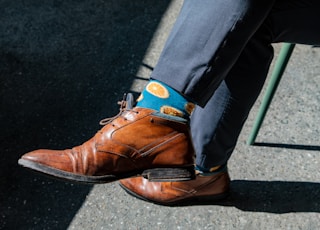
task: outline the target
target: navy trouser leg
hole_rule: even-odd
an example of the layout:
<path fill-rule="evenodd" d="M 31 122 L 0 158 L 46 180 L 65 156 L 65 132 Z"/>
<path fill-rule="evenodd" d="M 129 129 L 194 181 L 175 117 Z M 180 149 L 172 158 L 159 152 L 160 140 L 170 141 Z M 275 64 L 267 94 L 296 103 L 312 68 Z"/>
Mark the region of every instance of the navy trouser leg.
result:
<path fill-rule="evenodd" d="M 320 29 L 318 23 L 320 20 L 320 3 L 314 0 L 301 2 L 299 1 L 278 0 L 270 14 L 259 29 L 249 41 L 238 59 L 222 83 L 208 102 L 204 108 L 197 107 L 191 119 L 191 128 L 197 155 L 196 163 L 200 166 L 208 168 L 218 165 L 225 164 L 230 157 L 235 146 L 240 132 L 250 110 L 259 94 L 265 80 L 273 54 L 273 50 L 269 43 L 282 41 L 289 42 L 309 44 L 320 44 Z"/>
<path fill-rule="evenodd" d="M 204 108 L 197 106 L 191 117 L 191 132 L 193 137 L 196 153 L 196 164 L 202 167 L 207 168 L 219 165 L 225 164 L 230 157 L 236 145 L 237 140 L 243 125 L 246 120 L 250 110 L 259 94 L 264 83 L 273 55 L 273 49 L 270 43 L 269 37 L 264 35 L 268 33 L 268 28 L 263 26 L 260 33 L 251 38 L 246 47 L 233 67 L 227 76 L 210 99 Z"/>
<path fill-rule="evenodd" d="M 260 26 L 273 6 L 275 0 L 185 0 L 184 4 L 171 33 L 162 52 L 161 56 L 151 76 L 151 78 L 161 81 L 169 85 L 188 97 L 192 99 L 198 104 L 204 106 L 238 58 L 245 45 L 250 38 Z"/>

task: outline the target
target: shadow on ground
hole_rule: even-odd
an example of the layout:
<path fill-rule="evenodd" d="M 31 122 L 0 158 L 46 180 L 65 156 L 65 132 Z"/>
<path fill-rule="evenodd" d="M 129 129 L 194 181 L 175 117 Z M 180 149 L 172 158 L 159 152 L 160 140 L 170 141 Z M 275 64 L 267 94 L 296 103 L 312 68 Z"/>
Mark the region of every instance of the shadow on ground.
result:
<path fill-rule="evenodd" d="M 313 212 L 320 213 L 320 183 L 304 182 L 271 181 L 259 181 L 235 180 L 231 182 L 231 187 L 229 196 L 225 200 L 219 201 L 186 202 L 180 206 L 209 205 L 218 205 L 230 207 L 235 207 L 243 211 L 258 212 L 263 212 L 281 214 L 295 212 Z"/>
<path fill-rule="evenodd" d="M 304 182 L 276 181 L 256 181 L 234 180 L 231 185 L 232 190 L 230 196 L 223 205 L 236 207 L 244 211 L 264 212 L 275 213 L 305 212 L 320 212 L 320 183 Z"/>
<path fill-rule="evenodd" d="M 114 115 L 118 110 L 116 103 L 130 88 L 133 79 L 161 17 L 169 4 L 169 0 L 156 1 L 100 0 L 87 1 L 79 0 L 51 0 L 47 1 L 33 0 L 28 1 L 12 0 L 2 0 L 0 4 L 1 11 L 0 38 L 0 149 L 1 156 L 0 167 L 0 229 L 66 229 L 91 189 L 92 186 L 66 183 L 39 176 L 19 167 L 16 162 L 22 154 L 31 150 L 41 148 L 64 148 L 79 144 L 91 137 L 99 127 L 98 123 L 100 119 Z"/>
<path fill-rule="evenodd" d="M 301 150 L 316 151 L 320 151 L 320 146 L 316 145 L 307 145 L 295 144 L 277 143 L 271 143 L 257 142 L 252 145 L 256 146 L 265 147 L 282 148 L 291 149 Z"/>

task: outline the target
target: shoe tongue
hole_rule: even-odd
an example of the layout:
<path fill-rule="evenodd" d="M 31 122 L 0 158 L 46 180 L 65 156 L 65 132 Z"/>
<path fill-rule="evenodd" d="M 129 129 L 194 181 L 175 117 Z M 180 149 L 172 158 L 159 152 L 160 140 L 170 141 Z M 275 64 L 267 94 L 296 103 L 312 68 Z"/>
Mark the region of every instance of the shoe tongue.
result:
<path fill-rule="evenodd" d="M 126 96 L 126 100 L 125 98 L 126 102 L 126 109 L 130 109 L 129 110 L 133 108 L 135 101 L 134 103 L 134 98 L 132 94 L 133 93 L 128 93 Z"/>

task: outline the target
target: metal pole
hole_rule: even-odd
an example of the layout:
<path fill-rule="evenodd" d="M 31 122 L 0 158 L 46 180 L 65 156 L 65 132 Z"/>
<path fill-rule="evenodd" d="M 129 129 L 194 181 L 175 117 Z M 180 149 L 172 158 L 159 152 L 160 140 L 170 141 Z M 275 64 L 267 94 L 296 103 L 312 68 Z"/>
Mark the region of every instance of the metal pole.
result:
<path fill-rule="evenodd" d="M 265 94 L 258 112 L 258 114 L 255 121 L 251 132 L 247 141 L 248 146 L 249 145 L 253 145 L 260 129 L 266 114 L 280 81 L 283 74 L 285 70 L 292 53 L 295 46 L 295 44 L 288 43 L 284 43 L 281 48 L 279 55 L 274 68 Z"/>

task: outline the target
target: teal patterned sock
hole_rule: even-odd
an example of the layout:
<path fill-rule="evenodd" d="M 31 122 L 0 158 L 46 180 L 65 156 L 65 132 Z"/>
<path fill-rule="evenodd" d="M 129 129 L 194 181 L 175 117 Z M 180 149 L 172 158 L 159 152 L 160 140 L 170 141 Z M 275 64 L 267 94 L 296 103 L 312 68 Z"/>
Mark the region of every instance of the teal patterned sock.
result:
<path fill-rule="evenodd" d="M 172 88 L 165 84 L 155 80 L 150 80 L 150 81 L 142 92 L 138 100 L 137 107 L 150 108 L 161 112 L 165 114 L 182 117 L 185 118 L 189 118 L 195 106 L 195 104 L 189 101 L 178 92 Z"/>

